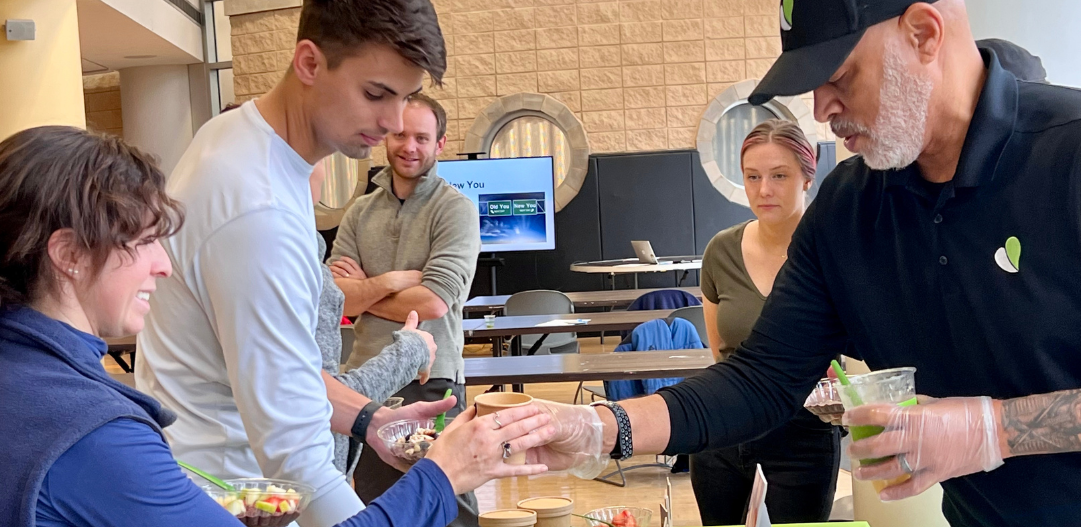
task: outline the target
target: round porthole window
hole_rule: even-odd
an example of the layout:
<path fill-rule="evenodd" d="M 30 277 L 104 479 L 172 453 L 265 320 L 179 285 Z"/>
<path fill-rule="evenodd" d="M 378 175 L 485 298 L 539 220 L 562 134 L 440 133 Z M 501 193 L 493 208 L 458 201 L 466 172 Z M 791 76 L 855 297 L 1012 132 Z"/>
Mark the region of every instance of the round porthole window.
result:
<path fill-rule="evenodd" d="M 477 116 L 465 137 L 464 152 L 486 152 L 490 158 L 505 158 L 549 156 L 553 158 L 556 212 L 560 210 L 576 196 L 584 181 L 588 167 L 589 145 L 583 125 L 569 108 L 557 99 L 547 95 L 531 93 L 521 93 L 497 98 Z"/>
<path fill-rule="evenodd" d="M 489 158 L 507 158 L 553 156 L 554 183 L 557 188 L 565 181 L 570 163 L 569 154 L 570 150 L 566 135 L 561 128 L 547 118 L 533 115 L 526 115 L 512 119 L 496 132 L 489 151 Z"/>
<path fill-rule="evenodd" d="M 811 111 L 799 97 L 786 97 L 776 98 L 761 106 L 751 105 L 746 99 L 757 85 L 758 80 L 749 80 L 735 84 L 714 98 L 707 108 L 699 124 L 697 139 L 697 147 L 703 168 L 715 188 L 730 201 L 745 206 L 749 206 L 743 184 L 743 178 L 740 166 L 740 152 L 744 139 L 758 124 L 770 119 L 785 119 L 798 123 L 812 145 L 817 144 L 817 130 Z"/>
<path fill-rule="evenodd" d="M 321 197 L 314 207 L 317 230 L 327 230 L 338 226 L 346 210 L 356 198 L 362 195 L 368 186 L 368 171 L 371 163 L 370 159 L 357 160 L 349 158 L 339 152 L 322 160 L 322 169 L 326 173 L 321 189 Z"/>

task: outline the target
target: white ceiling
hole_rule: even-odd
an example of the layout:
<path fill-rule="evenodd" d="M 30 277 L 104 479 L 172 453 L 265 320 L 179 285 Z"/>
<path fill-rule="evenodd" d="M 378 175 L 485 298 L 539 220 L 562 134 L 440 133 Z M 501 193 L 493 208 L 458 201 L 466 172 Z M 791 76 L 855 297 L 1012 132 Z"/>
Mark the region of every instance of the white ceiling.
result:
<path fill-rule="evenodd" d="M 81 50 L 83 61 L 83 73 L 88 74 L 139 66 L 177 64 L 189 64 L 202 62 L 202 29 L 174 6 L 163 0 L 77 0 Z"/>

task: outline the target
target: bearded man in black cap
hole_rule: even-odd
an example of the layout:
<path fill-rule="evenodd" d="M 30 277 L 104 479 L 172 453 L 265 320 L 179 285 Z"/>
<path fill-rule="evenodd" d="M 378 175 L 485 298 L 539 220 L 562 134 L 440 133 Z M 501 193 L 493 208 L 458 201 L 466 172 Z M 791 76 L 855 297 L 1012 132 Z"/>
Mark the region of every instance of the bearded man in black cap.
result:
<path fill-rule="evenodd" d="M 1076 525 L 1081 517 L 1081 159 L 1081 91 L 1021 80 L 1002 67 L 995 51 L 976 47 L 963 0 L 784 0 L 780 3 L 783 53 L 749 98 L 753 104 L 814 91 L 816 120 L 826 122 L 856 156 L 840 164 L 825 181 L 790 242 L 788 258 L 751 336 L 725 361 L 656 395 L 593 408 L 547 404 L 562 429 L 555 442 L 530 454 L 555 469 L 571 465 L 588 476 L 610 456 L 618 459 L 636 453 L 684 453 L 731 445 L 757 437 L 786 421 L 799 409 L 833 355 L 850 340 L 855 354 L 875 370 L 914 366 L 918 406 L 868 404 L 846 412 L 845 424 L 884 427 L 882 434 L 855 441 L 848 452 L 854 459 L 885 459 L 854 470 L 858 479 L 898 481 L 879 493 L 883 500 L 905 499 L 942 482 L 944 515 L 954 527 Z"/>

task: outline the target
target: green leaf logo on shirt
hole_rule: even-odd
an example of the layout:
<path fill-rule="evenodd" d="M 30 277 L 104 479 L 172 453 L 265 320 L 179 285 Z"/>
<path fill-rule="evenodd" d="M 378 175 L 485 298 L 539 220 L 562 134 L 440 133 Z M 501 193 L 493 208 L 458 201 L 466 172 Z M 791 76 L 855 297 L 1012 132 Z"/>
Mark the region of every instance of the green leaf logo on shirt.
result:
<path fill-rule="evenodd" d="M 782 0 L 781 5 L 780 13 L 781 29 L 784 31 L 788 31 L 792 30 L 792 23 L 794 0 Z"/>
<path fill-rule="evenodd" d="M 1005 246 L 998 248 L 995 254 L 995 260 L 998 266 L 1008 273 L 1015 273 L 1019 272 L 1019 263 L 1021 252 L 1021 244 L 1017 237 L 1011 237 L 1006 240 Z"/>

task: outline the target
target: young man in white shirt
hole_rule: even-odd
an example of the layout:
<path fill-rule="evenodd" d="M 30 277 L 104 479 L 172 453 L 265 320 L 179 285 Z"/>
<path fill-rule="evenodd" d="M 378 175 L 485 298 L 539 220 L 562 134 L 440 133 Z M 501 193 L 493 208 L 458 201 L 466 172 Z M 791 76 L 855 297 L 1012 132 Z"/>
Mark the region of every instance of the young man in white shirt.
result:
<path fill-rule="evenodd" d="M 317 489 L 314 498 L 298 522 L 303 527 L 330 527 L 355 514 L 364 507 L 341 473 L 334 468 L 332 431 L 358 436 L 390 463 L 395 460 L 375 438 L 377 426 L 390 420 L 435 415 L 455 405 L 456 401 L 412 405 L 393 412 L 348 389 L 321 371 L 321 355 L 314 338 L 321 279 L 309 178 L 315 162 L 337 151 L 361 159 L 389 133 L 400 131 L 406 98 L 421 89 L 425 71 L 438 83 L 446 68 L 446 53 L 436 14 L 429 0 L 305 0 L 293 60 L 283 79 L 268 94 L 202 126 L 169 179 L 168 192 L 186 206 L 188 220 L 180 233 L 162 242 L 173 264 L 174 275 L 159 282 L 144 331 L 138 337 L 137 386 L 180 415 L 166 433 L 176 456 L 221 477 L 265 476 L 303 482 Z M 400 331 L 396 338 L 416 338 L 415 334 Z"/>

